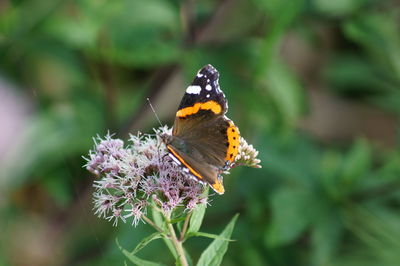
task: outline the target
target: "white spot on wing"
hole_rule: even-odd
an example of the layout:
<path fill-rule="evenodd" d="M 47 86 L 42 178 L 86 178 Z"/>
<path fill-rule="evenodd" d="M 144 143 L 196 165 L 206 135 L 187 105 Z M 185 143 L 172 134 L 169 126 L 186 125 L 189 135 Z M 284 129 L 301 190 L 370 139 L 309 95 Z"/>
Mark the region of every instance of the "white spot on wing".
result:
<path fill-rule="evenodd" d="M 206 97 L 209 98 L 210 96 L 210 94 L 207 94 Z"/>
<path fill-rule="evenodd" d="M 208 184 L 206 182 L 202 180 L 190 173 L 187 175 L 190 179 L 191 179 L 198 182 L 199 183 L 203 185 L 204 185 Z"/>
<path fill-rule="evenodd" d="M 174 162 L 178 165 L 181 165 L 181 162 L 172 154 L 170 153 L 168 154 L 170 158 L 172 158 Z"/>
<path fill-rule="evenodd" d="M 189 86 L 186 90 L 186 93 L 191 94 L 200 94 L 201 90 L 201 87 L 196 85 L 191 85 L 193 86 Z"/>
<path fill-rule="evenodd" d="M 223 93 L 218 84 L 217 83 L 216 89 L 218 93 Z"/>
<path fill-rule="evenodd" d="M 207 84 L 206 86 L 206 90 L 211 91 L 212 89 L 211 85 Z"/>
<path fill-rule="evenodd" d="M 231 118 L 230 120 L 226 115 L 224 115 L 224 119 L 229 121 L 232 122 Z"/>

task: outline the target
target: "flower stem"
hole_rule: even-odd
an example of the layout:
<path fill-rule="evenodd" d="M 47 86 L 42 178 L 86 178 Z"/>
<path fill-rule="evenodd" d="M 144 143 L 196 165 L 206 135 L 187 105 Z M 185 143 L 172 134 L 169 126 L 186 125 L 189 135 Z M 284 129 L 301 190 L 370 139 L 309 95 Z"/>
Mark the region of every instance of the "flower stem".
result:
<path fill-rule="evenodd" d="M 172 224 L 169 221 L 169 217 L 165 217 L 167 218 L 166 221 L 169 232 L 169 237 L 173 244 L 175 249 L 178 256 L 179 262 L 180 260 L 180 265 L 184 266 L 188 266 L 188 262 L 183 248 L 182 241 L 178 239 L 174 228 Z"/>
<path fill-rule="evenodd" d="M 189 222 L 192 212 L 190 212 L 186 217 L 182 231 L 181 230 L 181 234 L 179 240 L 179 241 L 183 242 L 185 237 L 186 232 L 188 227 Z"/>
<path fill-rule="evenodd" d="M 188 266 L 188 263 L 185 255 L 184 252 L 183 246 L 181 241 L 177 239 L 177 237 L 174 229 L 172 224 L 168 223 L 168 228 L 170 232 L 170 237 L 178 255 L 178 257 L 182 266 Z"/>
<path fill-rule="evenodd" d="M 144 220 L 159 232 L 162 233 L 164 233 L 164 231 L 154 223 L 154 222 L 144 215 L 142 216 L 143 220 Z"/>

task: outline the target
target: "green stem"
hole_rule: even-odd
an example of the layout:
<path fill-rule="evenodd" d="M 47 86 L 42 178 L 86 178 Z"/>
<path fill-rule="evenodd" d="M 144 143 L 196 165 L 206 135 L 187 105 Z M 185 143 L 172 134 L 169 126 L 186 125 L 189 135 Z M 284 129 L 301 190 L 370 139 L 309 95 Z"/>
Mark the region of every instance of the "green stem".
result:
<path fill-rule="evenodd" d="M 154 222 L 144 215 L 142 217 L 145 221 L 146 222 L 149 224 L 159 232 L 162 233 L 164 233 L 164 231 L 154 223 Z"/>
<path fill-rule="evenodd" d="M 185 237 L 186 232 L 188 227 L 189 222 L 192 212 L 190 212 L 186 217 L 183 227 L 182 232 L 181 230 L 181 234 L 179 240 L 179 241 L 183 242 Z"/>
<path fill-rule="evenodd" d="M 179 262 L 180 260 L 180 265 L 184 266 L 188 266 L 188 262 L 183 248 L 182 242 L 179 238 L 178 240 L 175 230 L 173 226 L 170 222 L 169 219 L 171 217 L 165 217 L 166 219 L 167 227 L 169 231 L 169 237 L 175 249 L 178 256 Z"/>

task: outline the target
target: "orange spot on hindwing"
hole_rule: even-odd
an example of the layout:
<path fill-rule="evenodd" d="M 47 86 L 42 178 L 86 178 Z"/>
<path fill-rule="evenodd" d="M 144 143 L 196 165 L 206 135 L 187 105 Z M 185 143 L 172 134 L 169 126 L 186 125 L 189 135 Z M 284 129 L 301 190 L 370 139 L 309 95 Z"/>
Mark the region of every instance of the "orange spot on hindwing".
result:
<path fill-rule="evenodd" d="M 215 191 L 219 194 L 224 194 L 225 190 L 223 185 L 221 181 L 220 180 L 216 180 L 216 182 L 212 184 L 209 185 L 215 190 L 213 191 Z"/>
<path fill-rule="evenodd" d="M 201 110 L 210 110 L 214 113 L 217 114 L 221 113 L 222 109 L 221 105 L 214 101 L 206 101 L 208 102 L 201 103 L 197 103 L 192 106 L 183 108 L 179 110 L 178 111 L 176 114 L 177 117 L 184 117 L 198 113 Z"/>
<path fill-rule="evenodd" d="M 225 159 L 226 161 L 230 161 L 230 163 L 233 163 L 238 153 L 240 142 L 239 137 L 240 139 L 240 134 L 238 129 L 231 120 L 230 122 L 229 120 L 229 126 L 227 129 L 227 133 L 228 143 L 229 145 L 227 150 Z"/>

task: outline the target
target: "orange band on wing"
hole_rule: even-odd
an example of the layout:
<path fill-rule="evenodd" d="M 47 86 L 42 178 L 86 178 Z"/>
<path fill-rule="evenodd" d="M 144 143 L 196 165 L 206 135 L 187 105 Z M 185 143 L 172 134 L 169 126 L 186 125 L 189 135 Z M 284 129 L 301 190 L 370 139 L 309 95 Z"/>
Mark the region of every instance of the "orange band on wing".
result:
<path fill-rule="evenodd" d="M 229 121 L 229 126 L 227 130 L 227 136 L 229 145 L 227 150 L 225 159 L 226 161 L 230 161 L 232 164 L 235 160 L 236 156 L 237 156 L 240 143 L 239 137 L 240 137 L 238 128 L 236 127 L 232 121 Z"/>
<path fill-rule="evenodd" d="M 201 103 L 197 103 L 192 106 L 180 109 L 176 114 L 177 117 L 184 117 L 190 115 L 195 114 L 201 110 L 210 110 L 214 113 L 217 114 L 221 113 L 222 109 L 221 105 L 214 101 L 206 101 L 208 102 Z"/>
<path fill-rule="evenodd" d="M 183 160 L 183 158 L 176 153 L 170 146 L 171 145 L 167 145 L 168 150 L 181 162 L 188 168 L 191 173 L 197 177 L 202 180 L 203 178 L 202 176 Z"/>

